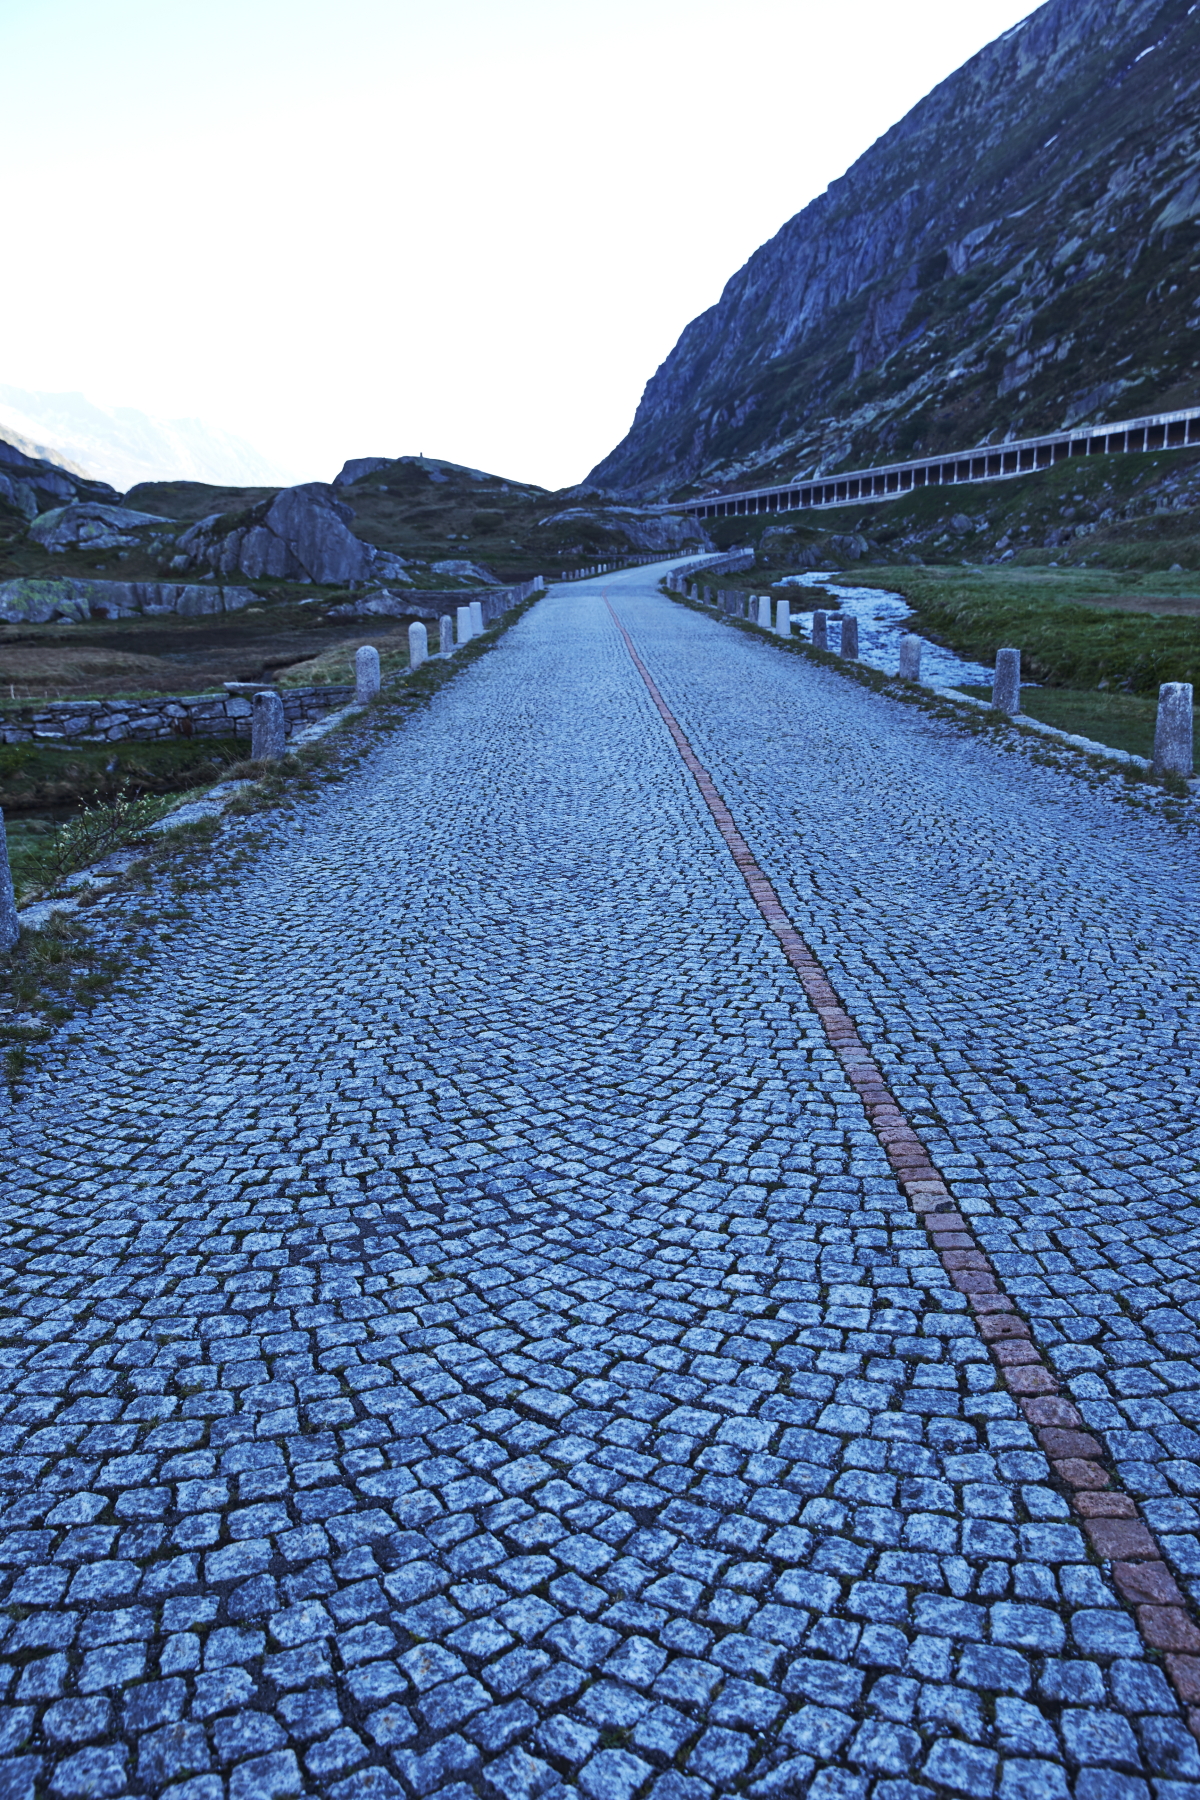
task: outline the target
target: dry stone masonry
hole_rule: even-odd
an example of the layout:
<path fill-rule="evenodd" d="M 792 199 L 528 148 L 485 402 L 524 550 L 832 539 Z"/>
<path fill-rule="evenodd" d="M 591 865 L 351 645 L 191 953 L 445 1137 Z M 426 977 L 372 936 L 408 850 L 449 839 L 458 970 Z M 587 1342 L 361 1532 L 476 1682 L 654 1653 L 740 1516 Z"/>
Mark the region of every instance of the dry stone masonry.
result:
<path fill-rule="evenodd" d="M 224 693 L 117 700 L 82 700 L 44 703 L 41 707 L 0 707 L 0 743 L 76 741 L 150 741 L 182 736 L 249 736 L 253 694 L 262 690 L 262 684 L 229 683 Z M 289 733 L 348 703 L 354 696 L 354 686 L 332 684 L 278 690 Z"/>

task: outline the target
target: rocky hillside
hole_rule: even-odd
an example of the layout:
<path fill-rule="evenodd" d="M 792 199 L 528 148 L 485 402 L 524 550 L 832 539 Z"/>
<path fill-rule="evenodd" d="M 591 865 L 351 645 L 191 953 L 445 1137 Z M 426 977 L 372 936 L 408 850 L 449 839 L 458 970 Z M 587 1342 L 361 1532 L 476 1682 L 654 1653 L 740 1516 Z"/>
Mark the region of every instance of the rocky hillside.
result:
<path fill-rule="evenodd" d="M 407 607 L 420 614 L 421 596 L 519 581 L 634 551 L 686 551 L 710 546 L 704 530 L 688 517 L 645 515 L 580 488 L 557 494 L 443 461 L 416 457 L 355 459 L 330 484 L 315 482 L 284 488 L 225 488 L 187 481 L 141 483 L 124 495 L 0 442 L 0 621 L 15 625 L 147 614 L 214 614 L 244 609 L 254 601 L 316 605 L 401 616 Z"/>
<path fill-rule="evenodd" d="M 629 434 L 588 479 L 622 494 L 664 498 L 713 484 L 750 485 L 1200 402 L 1200 9 L 1190 0 L 1051 0 L 937 87 L 819 198 L 796 216 L 730 280 L 718 304 L 692 322 L 646 389 Z"/>

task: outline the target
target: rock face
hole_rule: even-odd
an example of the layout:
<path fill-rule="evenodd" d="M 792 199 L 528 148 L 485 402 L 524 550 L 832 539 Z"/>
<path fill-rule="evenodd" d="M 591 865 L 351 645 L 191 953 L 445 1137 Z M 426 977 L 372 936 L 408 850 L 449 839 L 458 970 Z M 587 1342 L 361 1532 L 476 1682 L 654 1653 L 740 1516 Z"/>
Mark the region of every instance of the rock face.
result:
<path fill-rule="evenodd" d="M 1188 0 L 1051 0 L 941 84 L 731 278 L 718 304 L 692 322 L 646 388 L 630 434 L 588 477 L 607 489 L 651 497 L 696 480 L 746 485 L 951 448 L 1198 403 L 1200 390 L 1193 361 L 1200 320 L 1194 267 L 1200 242 L 1200 11 Z"/>
<path fill-rule="evenodd" d="M 34 519 L 29 528 L 29 536 L 49 552 L 61 552 L 80 549 L 100 550 L 140 545 L 148 527 L 160 535 L 168 522 L 157 516 L 88 501 L 74 503 L 45 512 Z"/>
<path fill-rule="evenodd" d="M 82 621 L 91 618 L 118 618 L 135 615 L 161 615 L 200 616 L 240 610 L 259 598 L 246 587 L 152 582 L 119 582 L 102 580 L 21 578 L 0 583 L 0 620 L 11 623 L 44 623 L 54 620 Z"/>
<path fill-rule="evenodd" d="M 0 498 L 29 520 L 41 513 L 66 505 L 78 499 L 88 499 L 102 504 L 119 501 L 120 495 L 106 483 L 92 480 L 42 459 L 29 456 L 12 444 L 0 440 Z"/>
<path fill-rule="evenodd" d="M 356 514 L 324 483 L 308 483 L 283 490 L 272 498 L 242 512 L 212 515 L 199 521 L 179 537 L 171 567 L 177 570 L 204 568 L 220 573 L 337 585 L 369 580 L 409 580 L 403 559 L 360 540 L 347 527 Z"/>

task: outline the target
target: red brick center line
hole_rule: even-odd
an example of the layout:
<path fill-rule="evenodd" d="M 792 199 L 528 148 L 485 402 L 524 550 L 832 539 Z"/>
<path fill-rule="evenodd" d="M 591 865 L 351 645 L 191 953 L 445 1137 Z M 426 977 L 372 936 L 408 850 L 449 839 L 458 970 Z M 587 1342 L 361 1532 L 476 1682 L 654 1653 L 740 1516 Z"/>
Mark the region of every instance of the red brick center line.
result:
<path fill-rule="evenodd" d="M 1161 1652 L 1193 1732 L 1200 1738 L 1200 1654 L 1200 1635 L 1149 1527 L 1102 1463 L 1103 1447 L 1083 1429 L 1083 1418 L 1031 1341 L 1030 1329 L 995 1274 L 966 1220 L 955 1208 L 942 1175 L 890 1089 L 820 963 L 789 918 L 716 787 L 666 703 L 607 597 L 609 612 L 762 917 L 779 942 L 853 1088 L 911 1206 L 922 1218 L 951 1282 L 966 1297 L 1002 1379 L 1036 1433 L 1097 1555 L 1111 1562 L 1113 1582 L 1133 1608 L 1145 1645 Z"/>

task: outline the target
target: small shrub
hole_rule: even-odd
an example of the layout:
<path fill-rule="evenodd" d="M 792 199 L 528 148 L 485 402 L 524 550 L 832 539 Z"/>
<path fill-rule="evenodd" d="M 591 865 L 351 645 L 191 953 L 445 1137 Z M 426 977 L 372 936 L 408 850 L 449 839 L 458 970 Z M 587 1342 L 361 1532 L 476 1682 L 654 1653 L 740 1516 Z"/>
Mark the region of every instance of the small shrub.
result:
<path fill-rule="evenodd" d="M 139 840 L 164 811 L 164 800 L 148 796 L 133 799 L 123 792 L 112 799 L 100 799 L 73 817 L 25 859 L 25 876 L 38 889 L 50 893 L 60 886 L 68 877 L 117 850 Z"/>

